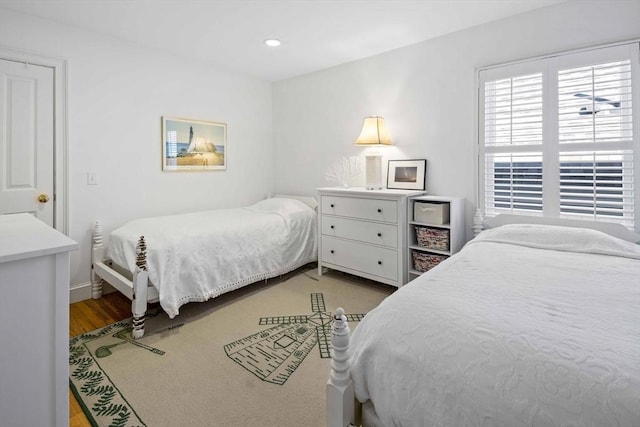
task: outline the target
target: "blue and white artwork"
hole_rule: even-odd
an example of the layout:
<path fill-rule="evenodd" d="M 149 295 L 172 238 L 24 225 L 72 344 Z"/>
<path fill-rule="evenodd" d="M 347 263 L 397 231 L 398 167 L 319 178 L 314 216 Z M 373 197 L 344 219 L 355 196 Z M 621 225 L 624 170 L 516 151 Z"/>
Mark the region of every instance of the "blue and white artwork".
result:
<path fill-rule="evenodd" d="M 226 170 L 226 124 L 222 123 L 174 118 L 163 118 L 162 122 L 163 146 L 163 170 L 167 171 L 192 170 Z"/>

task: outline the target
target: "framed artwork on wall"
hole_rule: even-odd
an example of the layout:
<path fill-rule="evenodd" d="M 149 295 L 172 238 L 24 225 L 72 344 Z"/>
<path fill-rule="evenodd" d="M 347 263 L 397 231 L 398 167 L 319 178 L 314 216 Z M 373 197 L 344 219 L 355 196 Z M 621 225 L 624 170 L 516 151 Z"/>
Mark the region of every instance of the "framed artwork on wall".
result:
<path fill-rule="evenodd" d="M 387 183 L 387 189 L 394 189 L 425 190 L 426 164 L 426 159 L 414 159 L 412 160 L 389 160 L 388 164 Z"/>
<path fill-rule="evenodd" d="M 177 118 L 162 117 L 162 142 L 163 150 L 162 171 L 192 171 L 225 170 L 227 165 L 226 150 L 226 124 L 206 121 Z"/>

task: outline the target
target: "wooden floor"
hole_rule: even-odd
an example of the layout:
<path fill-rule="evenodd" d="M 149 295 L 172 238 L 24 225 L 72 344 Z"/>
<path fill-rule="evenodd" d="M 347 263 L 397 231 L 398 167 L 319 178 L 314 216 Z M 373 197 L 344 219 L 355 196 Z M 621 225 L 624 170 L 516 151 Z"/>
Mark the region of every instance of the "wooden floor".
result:
<path fill-rule="evenodd" d="M 97 300 L 91 299 L 72 304 L 70 307 L 70 337 L 82 334 L 121 320 L 131 317 L 131 301 L 117 291 L 106 295 Z M 69 392 L 70 410 L 70 416 L 69 425 L 72 427 L 80 426 L 87 427 L 91 426 L 71 391 Z"/>

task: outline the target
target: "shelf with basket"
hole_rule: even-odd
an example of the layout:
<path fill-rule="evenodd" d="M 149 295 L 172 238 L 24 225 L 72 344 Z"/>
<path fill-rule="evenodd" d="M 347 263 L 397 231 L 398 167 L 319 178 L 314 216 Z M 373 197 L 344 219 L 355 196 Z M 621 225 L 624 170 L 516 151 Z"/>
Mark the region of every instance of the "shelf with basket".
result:
<path fill-rule="evenodd" d="M 465 233 L 464 202 L 462 198 L 424 195 L 409 198 L 408 209 L 408 271 L 410 280 L 429 270 L 461 249 L 466 242 Z"/>

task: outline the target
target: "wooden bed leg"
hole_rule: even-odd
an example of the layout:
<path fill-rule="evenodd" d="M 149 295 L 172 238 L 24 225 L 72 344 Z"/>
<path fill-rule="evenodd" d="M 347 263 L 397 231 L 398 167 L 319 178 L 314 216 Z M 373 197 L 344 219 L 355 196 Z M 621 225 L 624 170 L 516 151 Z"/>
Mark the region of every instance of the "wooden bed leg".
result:
<path fill-rule="evenodd" d="M 326 398 L 327 405 L 326 409 L 327 423 L 327 427 L 345 427 L 354 425 L 354 403 L 355 397 L 353 384 L 349 372 L 348 349 L 349 345 L 350 331 L 346 317 L 342 308 L 338 308 L 334 316 L 331 341 L 332 348 L 331 353 L 331 368 L 330 377 L 327 383 L 326 390 Z"/>
<path fill-rule="evenodd" d="M 147 308 L 147 297 L 148 275 L 146 257 L 146 243 L 143 235 L 141 236 L 136 247 L 136 267 L 133 276 L 133 295 L 132 302 L 133 324 L 132 334 L 134 339 L 142 338 L 144 335 L 145 316 Z"/>
<path fill-rule="evenodd" d="M 102 261 L 104 258 L 103 235 L 103 230 L 100 222 L 96 221 L 93 228 L 92 235 L 91 269 L 91 291 L 93 299 L 99 299 L 102 295 L 102 279 L 95 274 L 94 264 L 98 261 Z"/>

